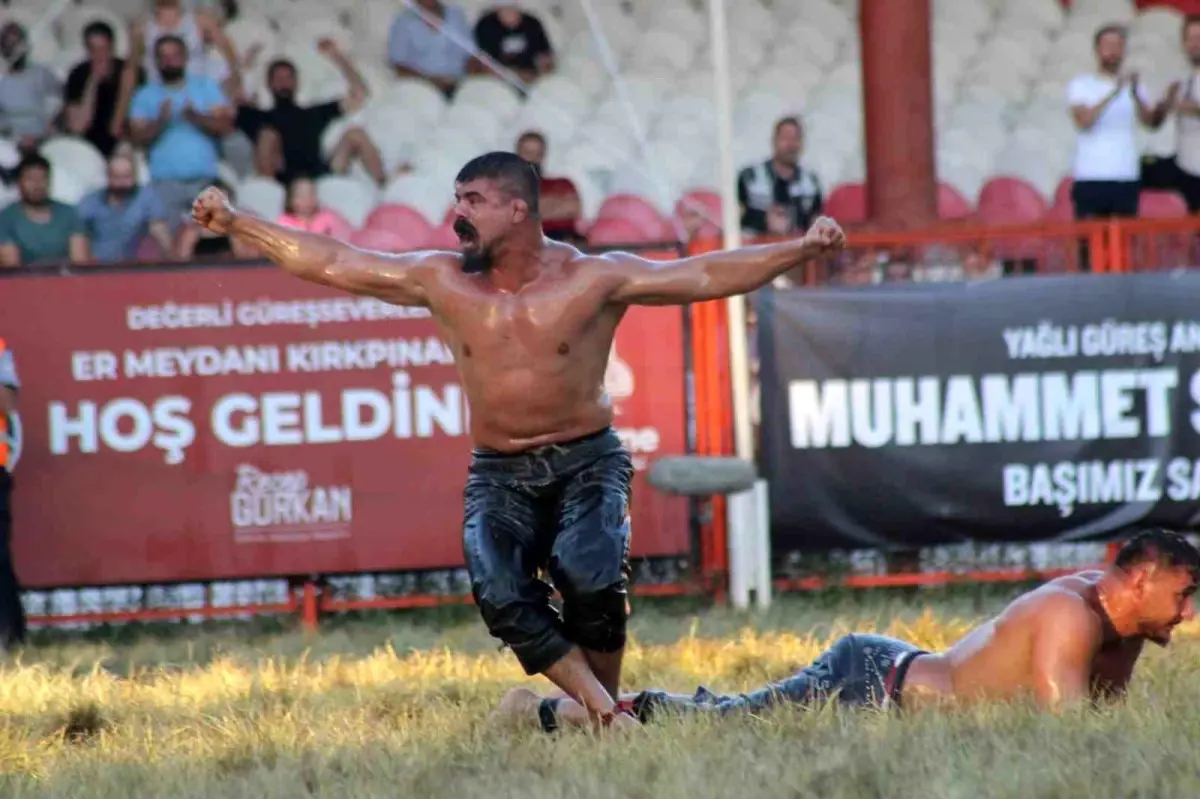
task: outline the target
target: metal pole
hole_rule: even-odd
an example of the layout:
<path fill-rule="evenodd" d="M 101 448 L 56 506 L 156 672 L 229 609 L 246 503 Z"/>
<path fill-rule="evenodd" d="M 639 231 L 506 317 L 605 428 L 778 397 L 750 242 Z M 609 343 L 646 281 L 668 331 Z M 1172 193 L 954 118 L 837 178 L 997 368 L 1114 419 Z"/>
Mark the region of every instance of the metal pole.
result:
<path fill-rule="evenodd" d="M 736 249 L 742 245 L 739 210 L 736 192 L 737 177 L 733 149 L 732 94 L 725 0 L 711 0 L 710 5 L 710 37 L 714 72 L 715 100 L 720 163 L 720 192 L 722 203 L 723 244 L 726 249 Z M 750 415 L 750 385 L 745 298 L 737 295 L 727 300 L 735 450 L 738 457 L 753 461 L 753 436 Z M 745 511 L 747 504 L 731 498 L 727 504 L 729 540 L 730 570 L 739 576 L 730 580 L 740 586 L 751 584 L 755 570 L 755 554 L 762 548 L 756 545 L 757 536 L 766 536 L 767 531 L 754 529 L 761 526 L 750 522 L 754 515 Z M 733 596 L 736 605 L 741 597 Z"/>

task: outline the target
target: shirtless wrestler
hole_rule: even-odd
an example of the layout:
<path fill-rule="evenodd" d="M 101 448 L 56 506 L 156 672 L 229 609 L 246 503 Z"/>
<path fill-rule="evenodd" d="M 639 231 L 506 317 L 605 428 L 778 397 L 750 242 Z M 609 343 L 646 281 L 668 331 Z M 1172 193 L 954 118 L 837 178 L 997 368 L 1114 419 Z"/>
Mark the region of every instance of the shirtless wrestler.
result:
<path fill-rule="evenodd" d="M 455 180 L 455 227 L 462 251 L 389 254 L 365 251 L 326 237 L 279 226 L 234 209 L 220 192 L 208 188 L 194 203 L 194 220 L 215 233 L 241 238 L 297 278 L 391 303 L 428 308 L 455 356 L 470 406 L 470 433 L 474 447 L 465 490 L 464 554 L 476 603 L 491 634 L 510 647 L 528 674 L 542 674 L 589 711 L 596 724 L 637 725 L 616 703 L 626 631 L 631 460 L 612 427 L 613 410 L 602 383 L 615 331 L 628 306 L 685 304 L 750 292 L 809 259 L 835 253 L 845 245 L 843 233 L 833 220 L 819 219 L 802 239 L 665 262 L 652 262 L 624 252 L 592 256 L 544 237 L 538 213 L 538 176 L 533 167 L 514 154 L 497 151 L 467 162 Z M 551 588 L 536 576 L 544 568 L 564 600 L 561 616 L 550 603 Z"/>
<path fill-rule="evenodd" d="M 1015 599 L 1000 614 L 973 630 L 942 653 L 931 654 L 903 641 L 872 634 L 848 634 L 837 641 L 806 668 L 781 681 L 744 695 L 718 696 L 702 688 L 690 696 L 653 691 L 622 695 L 619 705 L 643 721 L 660 712 L 756 713 L 780 704 L 810 705 L 830 699 L 844 705 L 887 708 L 928 704 L 1032 697 L 1039 705 L 1052 711 L 1082 701 L 1122 698 L 1146 640 L 1165 647 L 1176 625 L 1194 617 L 1193 596 L 1200 578 L 1200 554 L 1182 535 L 1152 528 L 1135 536 L 1123 546 L 1112 565 L 1103 571 L 1086 571 L 1055 579 Z M 557 696 L 543 697 L 527 689 L 513 689 L 503 700 L 497 714 L 501 719 L 540 725 L 547 731 L 587 723 L 587 716 L 575 702 Z"/>

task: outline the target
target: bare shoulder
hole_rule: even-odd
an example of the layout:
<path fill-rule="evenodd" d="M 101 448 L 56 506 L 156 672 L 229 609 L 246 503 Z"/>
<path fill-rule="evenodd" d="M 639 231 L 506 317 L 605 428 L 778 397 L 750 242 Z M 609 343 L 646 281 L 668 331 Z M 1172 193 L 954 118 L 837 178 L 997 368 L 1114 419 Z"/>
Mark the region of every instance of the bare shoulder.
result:
<path fill-rule="evenodd" d="M 1078 635 L 1099 637 L 1102 631 L 1102 623 L 1099 615 L 1095 609 L 1085 598 L 1081 590 L 1073 586 L 1052 582 L 1036 590 L 1030 597 L 1029 611 L 1039 627 L 1053 633 L 1068 636 L 1073 634 Z"/>

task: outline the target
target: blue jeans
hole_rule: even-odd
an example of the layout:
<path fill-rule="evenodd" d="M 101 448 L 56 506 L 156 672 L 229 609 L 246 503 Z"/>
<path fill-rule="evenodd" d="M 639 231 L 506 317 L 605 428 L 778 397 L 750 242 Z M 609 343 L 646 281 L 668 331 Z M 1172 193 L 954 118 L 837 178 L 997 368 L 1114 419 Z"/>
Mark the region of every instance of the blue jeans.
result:
<path fill-rule="evenodd" d="M 780 704 L 811 706 L 831 699 L 845 706 L 883 707 L 889 703 L 899 704 L 904 671 L 915 656 L 926 652 L 910 644 L 890 637 L 870 634 L 848 634 L 839 639 L 807 667 L 783 680 L 746 694 L 734 695 L 716 695 L 701 686 L 693 696 L 675 695 L 659 691 L 643 691 L 633 702 L 633 711 L 638 718 L 644 721 L 663 711 L 716 713 L 720 715 L 761 712 Z"/>

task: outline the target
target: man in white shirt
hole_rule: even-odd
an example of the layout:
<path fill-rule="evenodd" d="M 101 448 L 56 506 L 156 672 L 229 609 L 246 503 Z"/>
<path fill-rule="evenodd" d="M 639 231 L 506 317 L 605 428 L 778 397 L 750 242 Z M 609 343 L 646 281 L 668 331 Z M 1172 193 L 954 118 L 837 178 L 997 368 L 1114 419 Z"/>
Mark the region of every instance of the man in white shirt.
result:
<path fill-rule="evenodd" d="M 1074 185 L 1072 195 L 1076 218 L 1136 216 L 1138 209 L 1141 174 L 1140 156 L 1135 137 L 1138 122 L 1153 130 L 1160 127 L 1178 92 L 1178 84 L 1174 85 L 1162 101 L 1153 104 L 1144 87 L 1140 85 L 1137 73 L 1121 73 L 1125 53 L 1126 33 L 1123 27 L 1113 25 L 1101 28 L 1095 35 L 1094 44 L 1098 65 L 1098 72 L 1078 76 L 1068 85 L 1068 102 L 1074 123 L 1079 132 L 1073 167 Z"/>
<path fill-rule="evenodd" d="M 1192 68 L 1182 82 L 1182 90 L 1174 107 L 1176 114 L 1177 140 L 1176 159 L 1178 187 L 1186 202 L 1190 213 L 1200 212 L 1200 15 L 1190 15 L 1184 21 L 1182 28 L 1183 49 Z"/>

